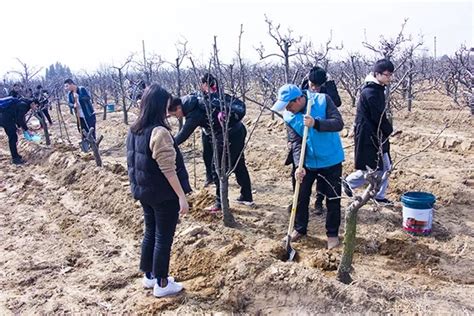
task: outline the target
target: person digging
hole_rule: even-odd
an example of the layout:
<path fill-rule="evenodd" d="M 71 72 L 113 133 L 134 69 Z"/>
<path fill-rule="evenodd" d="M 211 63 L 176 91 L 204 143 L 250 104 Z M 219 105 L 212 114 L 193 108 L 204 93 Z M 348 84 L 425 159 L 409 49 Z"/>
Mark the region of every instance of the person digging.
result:
<path fill-rule="evenodd" d="M 287 84 L 279 89 L 278 100 L 271 109 L 277 112 L 283 112 L 283 118 L 287 125 L 288 139 L 292 147 L 293 158 L 296 165 L 300 165 L 300 159 L 304 160 L 295 172 L 296 179 L 300 182 L 299 192 L 294 191 L 297 196 L 296 214 L 295 218 L 294 229 L 288 236 L 291 241 L 295 241 L 306 235 L 309 217 L 308 209 L 314 182 L 318 179 L 322 185 L 321 191 L 326 198 L 327 209 L 326 224 L 327 245 L 328 249 L 335 248 L 340 244 L 338 236 L 341 217 L 341 187 L 342 165 L 344 154 L 341 140 L 338 132 L 342 130 L 344 124 L 340 113 L 330 97 L 324 94 L 307 91 L 303 92 L 297 85 Z M 308 128 L 305 154 L 300 158 L 302 152 L 302 142 L 305 127 Z M 305 115 L 306 109 L 311 106 L 309 115 Z"/>

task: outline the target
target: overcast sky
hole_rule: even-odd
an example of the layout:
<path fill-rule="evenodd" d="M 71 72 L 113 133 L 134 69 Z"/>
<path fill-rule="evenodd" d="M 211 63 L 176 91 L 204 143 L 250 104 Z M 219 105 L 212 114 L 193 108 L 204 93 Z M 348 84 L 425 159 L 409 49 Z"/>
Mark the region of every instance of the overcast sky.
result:
<path fill-rule="evenodd" d="M 182 38 L 187 38 L 191 50 L 196 59 L 208 59 L 214 35 L 218 35 L 218 43 L 224 60 L 232 58 L 235 54 L 240 24 L 244 24 L 243 54 L 246 59 L 258 60 L 255 49 L 262 41 L 270 51 L 273 43 L 268 38 L 264 15 L 281 24 L 283 29 L 291 28 L 295 34 L 304 36 L 304 40 L 310 40 L 318 45 L 326 41 L 332 29 L 334 43 L 344 43 L 343 55 L 352 50 L 368 53 L 361 45 L 365 30 L 369 41 L 375 41 L 381 34 L 391 37 L 396 35 L 404 18 L 409 18 L 406 30 L 415 37 L 420 33 L 424 34 L 425 45 L 431 55 L 433 50 L 433 36 L 437 37 L 438 55 L 450 54 L 463 43 L 469 46 L 473 44 L 473 1 L 358 1 L 343 1 L 237 0 L 227 1 L 207 0 L 203 1 L 179 0 L 168 1 L 122 0 L 83 0 L 71 1 L 49 0 L 2 0 L 0 6 L 1 10 L 0 23 L 1 44 L 0 49 L 0 76 L 13 69 L 18 69 L 17 57 L 34 66 L 47 66 L 57 61 L 70 66 L 73 71 L 92 70 L 103 64 L 120 63 L 132 52 L 140 52 L 141 40 L 145 40 L 148 52 L 153 52 L 171 61 L 175 58 L 175 43 Z"/>

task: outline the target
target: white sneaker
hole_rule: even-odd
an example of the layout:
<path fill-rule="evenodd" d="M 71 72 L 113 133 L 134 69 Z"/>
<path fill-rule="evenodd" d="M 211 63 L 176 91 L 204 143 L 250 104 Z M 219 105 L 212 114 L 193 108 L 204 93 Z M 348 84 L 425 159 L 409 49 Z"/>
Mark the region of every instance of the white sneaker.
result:
<path fill-rule="evenodd" d="M 156 283 L 157 283 L 156 278 L 150 279 L 146 277 L 146 275 L 145 274 L 142 281 L 144 289 L 150 289 L 154 287 Z M 174 278 L 172 277 L 168 277 L 168 282 L 174 282 Z"/>
<path fill-rule="evenodd" d="M 168 282 L 167 286 L 163 288 L 161 287 L 157 284 L 155 284 L 153 292 L 154 297 L 162 297 L 174 295 L 178 293 L 183 290 L 183 285 L 180 283 L 172 281 L 168 281 Z"/>

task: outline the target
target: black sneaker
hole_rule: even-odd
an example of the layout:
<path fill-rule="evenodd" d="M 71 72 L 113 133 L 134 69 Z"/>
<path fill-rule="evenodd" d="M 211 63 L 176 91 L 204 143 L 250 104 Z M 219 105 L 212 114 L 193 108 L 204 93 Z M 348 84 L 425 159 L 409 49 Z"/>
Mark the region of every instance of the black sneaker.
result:
<path fill-rule="evenodd" d="M 26 161 L 24 160 L 20 157 L 18 158 L 16 158 L 12 159 L 12 163 L 16 165 L 21 165 L 25 164 Z"/>
<path fill-rule="evenodd" d="M 352 189 L 351 188 L 348 183 L 344 180 L 342 182 L 342 187 L 345 194 L 349 197 L 353 197 Z"/>
<path fill-rule="evenodd" d="M 243 205 L 250 206 L 255 206 L 255 202 L 254 204 L 253 200 L 246 199 L 241 196 L 238 196 L 240 197 L 236 199 L 236 202 Z"/>
<path fill-rule="evenodd" d="M 319 216 L 324 214 L 324 209 L 322 203 L 316 203 L 315 206 L 315 215 L 318 215 Z"/>
<path fill-rule="evenodd" d="M 375 198 L 375 200 L 378 204 L 387 205 L 385 206 L 393 205 L 393 202 L 389 200 L 386 198 L 381 199 Z"/>

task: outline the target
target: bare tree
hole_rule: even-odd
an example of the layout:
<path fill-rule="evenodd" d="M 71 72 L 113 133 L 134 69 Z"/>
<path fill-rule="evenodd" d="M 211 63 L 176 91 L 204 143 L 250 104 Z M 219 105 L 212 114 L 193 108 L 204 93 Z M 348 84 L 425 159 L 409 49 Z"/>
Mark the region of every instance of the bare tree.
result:
<path fill-rule="evenodd" d="M 361 55 L 357 53 L 350 53 L 348 57 L 337 64 L 336 68 L 335 66 L 338 81 L 342 86 L 343 88 L 348 94 L 351 100 L 351 103 L 354 108 L 362 87 L 364 83 L 364 77 L 368 71 L 367 63 Z"/>
<path fill-rule="evenodd" d="M 285 82 L 290 83 L 291 82 L 290 69 L 290 58 L 298 55 L 303 53 L 297 45 L 301 43 L 302 39 L 301 36 L 296 38 L 292 35 L 293 31 L 290 29 L 287 30 L 286 34 L 282 34 L 280 30 L 281 26 L 280 24 L 275 26 L 273 22 L 265 15 L 265 21 L 268 27 L 268 33 L 274 40 L 280 52 L 278 53 L 272 53 L 266 54 L 263 44 L 261 44 L 259 48 L 256 48 L 261 60 L 271 57 L 277 57 L 283 59 Z"/>
<path fill-rule="evenodd" d="M 454 53 L 454 56 L 450 57 L 446 56 L 441 59 L 441 71 L 443 75 L 444 83 L 444 93 L 453 99 L 454 102 L 459 106 L 469 105 L 471 109 L 471 114 L 474 114 L 474 74 L 473 70 L 474 58 L 472 54 L 474 52 L 474 48 L 469 49 L 463 45 Z"/>
<path fill-rule="evenodd" d="M 409 18 L 405 18 L 405 19 L 401 26 L 401 29 L 395 38 L 387 38 L 381 35 L 379 40 L 377 44 L 372 44 L 367 41 L 366 34 L 365 39 L 362 43 L 364 47 L 372 51 L 378 55 L 388 60 L 393 60 L 402 47 L 403 44 L 411 41 L 412 40 L 411 36 L 407 37 L 403 34 L 407 23 Z M 392 117 L 390 93 L 396 89 L 389 86 L 385 91 L 386 100 L 387 116 L 391 122 L 392 121 Z M 404 62 L 399 62 L 397 67 L 400 68 L 406 60 L 406 58 Z M 403 76 L 399 83 L 400 84 L 404 80 Z"/>
<path fill-rule="evenodd" d="M 129 65 L 132 61 L 133 59 L 133 55 L 131 55 L 119 66 L 112 66 L 113 69 L 117 70 L 118 74 L 118 80 L 116 83 L 118 86 L 120 91 L 122 104 L 123 114 L 124 123 L 128 125 L 128 117 L 127 96 L 127 91 L 125 87 L 125 80 L 124 71 Z"/>
<path fill-rule="evenodd" d="M 22 78 L 22 82 L 25 88 L 31 88 L 30 83 L 31 85 L 31 80 L 37 76 L 43 68 L 43 67 L 37 68 L 39 67 L 33 67 L 24 62 L 21 59 L 17 58 L 15 59 L 20 63 L 21 67 L 21 70 L 13 70 L 9 72 L 14 73 L 18 75 Z"/>

